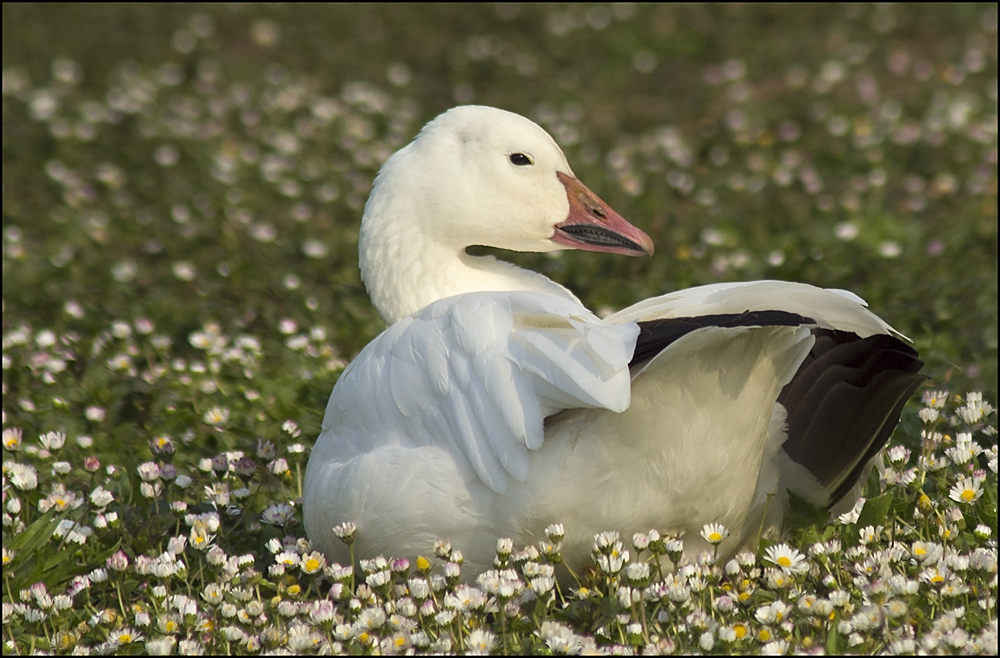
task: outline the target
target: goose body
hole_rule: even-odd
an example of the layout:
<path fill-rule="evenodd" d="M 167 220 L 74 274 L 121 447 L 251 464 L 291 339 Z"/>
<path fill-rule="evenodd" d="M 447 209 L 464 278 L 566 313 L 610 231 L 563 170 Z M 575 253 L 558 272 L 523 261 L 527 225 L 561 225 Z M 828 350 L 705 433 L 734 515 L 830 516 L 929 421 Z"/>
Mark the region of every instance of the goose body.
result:
<path fill-rule="evenodd" d="M 587 310 L 569 290 L 537 273 L 464 251 L 475 244 L 528 252 L 575 248 L 630 255 L 652 254 L 652 242 L 577 181 L 558 146 L 544 130 L 523 117 L 493 108 L 466 106 L 442 114 L 383 166 L 365 209 L 359 246 L 362 277 L 376 307 L 390 326 L 345 369 L 334 389 L 305 475 L 305 530 L 313 544 L 337 562 L 350 559 L 332 529 L 347 520 L 357 523 L 356 555 L 421 555 L 439 538 L 450 539 L 474 574 L 492 567 L 497 537 L 511 537 L 518 546 L 542 539 L 547 524 L 564 523 L 563 557 L 574 564 L 587 561 L 595 532 L 686 531 L 686 550 L 700 551 L 698 532 L 706 522 L 723 523 L 731 532 L 720 548 L 730 554 L 755 539 L 760 527 L 780 527 L 787 488 L 817 505 L 835 508 L 853 505 L 868 469 L 898 421 L 901 406 L 921 381 L 918 356 L 853 293 L 779 281 L 707 285 L 648 299 L 602 320 Z"/>

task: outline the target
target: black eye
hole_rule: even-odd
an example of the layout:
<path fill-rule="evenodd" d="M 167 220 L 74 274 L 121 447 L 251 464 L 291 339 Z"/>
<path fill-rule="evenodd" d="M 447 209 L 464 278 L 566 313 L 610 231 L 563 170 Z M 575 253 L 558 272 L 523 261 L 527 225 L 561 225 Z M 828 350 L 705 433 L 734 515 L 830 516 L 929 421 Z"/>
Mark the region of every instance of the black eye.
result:
<path fill-rule="evenodd" d="M 517 166 L 527 166 L 533 164 L 532 160 L 526 155 L 522 153 L 517 152 L 509 155 L 509 161 L 513 164 Z"/>

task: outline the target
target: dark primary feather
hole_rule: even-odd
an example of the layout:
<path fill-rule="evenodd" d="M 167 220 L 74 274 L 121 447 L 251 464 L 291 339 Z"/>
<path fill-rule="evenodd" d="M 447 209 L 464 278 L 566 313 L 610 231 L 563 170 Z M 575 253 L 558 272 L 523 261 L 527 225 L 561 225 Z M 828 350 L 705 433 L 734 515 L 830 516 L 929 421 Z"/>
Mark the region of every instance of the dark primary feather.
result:
<path fill-rule="evenodd" d="M 652 357 L 686 334 L 697 329 L 709 327 L 778 326 L 796 326 L 814 324 L 815 320 L 797 314 L 783 311 L 748 311 L 736 314 L 724 314 L 662 319 L 639 322 L 640 332 L 630 367 Z"/>
<path fill-rule="evenodd" d="M 860 479 L 868 462 L 886 443 L 897 424 L 905 402 L 925 378 L 917 373 L 924 365 L 915 350 L 893 336 L 878 334 L 862 339 L 854 333 L 813 327 L 811 331 L 816 338 L 815 345 L 790 382 L 782 389 L 777 401 L 786 408 L 788 433 L 783 449 L 792 460 L 806 468 L 829 493 L 826 505 L 831 506 L 841 499 Z M 784 311 L 749 311 L 739 314 L 723 314 L 684 318 L 673 318 L 639 322 L 640 332 L 630 367 L 646 361 L 686 334 L 705 327 L 787 326 L 814 325 L 814 319 Z"/>
<path fill-rule="evenodd" d="M 917 373 L 924 366 L 916 351 L 895 337 L 879 334 L 862 339 L 850 332 L 815 329 L 816 343 L 797 373 L 777 398 L 788 412 L 788 437 L 782 447 L 792 460 L 806 467 L 830 493 L 829 505 L 833 505 L 857 483 L 867 463 L 885 445 L 898 422 L 903 405 L 925 378 Z"/>

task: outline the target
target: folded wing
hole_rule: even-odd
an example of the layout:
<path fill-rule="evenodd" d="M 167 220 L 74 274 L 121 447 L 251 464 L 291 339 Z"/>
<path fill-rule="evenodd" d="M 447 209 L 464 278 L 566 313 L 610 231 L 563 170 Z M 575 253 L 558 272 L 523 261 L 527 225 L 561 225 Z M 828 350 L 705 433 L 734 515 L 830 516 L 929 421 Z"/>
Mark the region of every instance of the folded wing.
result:
<path fill-rule="evenodd" d="M 345 437 L 344 442 L 356 441 L 358 453 L 377 443 L 411 446 L 438 444 L 470 464 L 480 479 L 496 493 L 504 492 L 510 476 L 523 483 L 529 470 L 528 451 L 543 446 L 545 417 L 567 408 L 602 408 L 621 412 L 630 405 L 629 363 L 639 329 L 635 323 L 608 325 L 577 303 L 550 295 L 528 292 L 464 294 L 438 301 L 393 325 L 367 346 L 340 378 L 331 397 L 323 429 Z M 350 446 L 344 446 L 341 457 L 351 457 Z"/>

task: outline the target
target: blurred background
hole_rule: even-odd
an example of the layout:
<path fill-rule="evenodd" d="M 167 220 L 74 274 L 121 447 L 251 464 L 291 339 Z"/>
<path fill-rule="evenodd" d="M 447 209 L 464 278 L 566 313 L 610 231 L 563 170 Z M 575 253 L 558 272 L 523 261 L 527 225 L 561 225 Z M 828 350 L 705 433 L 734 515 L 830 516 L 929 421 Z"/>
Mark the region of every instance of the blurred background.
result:
<path fill-rule="evenodd" d="M 365 199 L 380 164 L 437 114 L 457 104 L 489 104 L 529 116 L 553 134 L 580 178 L 626 218 L 648 232 L 658 247 L 655 258 L 642 260 L 587 253 L 502 256 L 560 280 L 597 311 L 623 307 L 648 296 L 716 281 L 774 278 L 852 290 L 916 344 L 934 388 L 983 391 L 997 399 L 997 12 L 995 4 L 843 5 L 524 5 L 493 5 L 166 5 L 3 4 L 3 183 L 4 405 L 6 422 L 40 426 L 54 378 L 85 403 L 98 399 L 123 421 L 152 422 L 158 393 L 138 378 L 99 378 L 86 364 L 114 334 L 115 322 L 148 321 L 162 337 L 163 359 L 191 356 L 191 333 L 210 323 L 218 332 L 256 336 L 265 348 L 259 379 L 270 380 L 286 418 L 298 408 L 304 431 L 314 431 L 339 368 L 384 327 L 368 302 L 357 271 L 357 232 Z M 72 367 L 55 372 L 16 345 L 40 346 L 45 331 L 72 340 Z M 301 328 L 335 365 L 324 370 L 297 365 L 289 337 Z"/>

